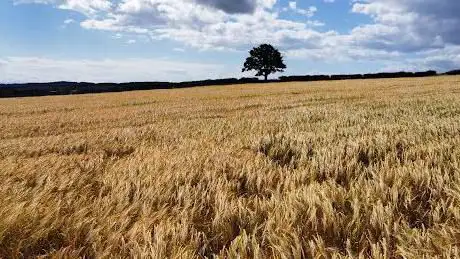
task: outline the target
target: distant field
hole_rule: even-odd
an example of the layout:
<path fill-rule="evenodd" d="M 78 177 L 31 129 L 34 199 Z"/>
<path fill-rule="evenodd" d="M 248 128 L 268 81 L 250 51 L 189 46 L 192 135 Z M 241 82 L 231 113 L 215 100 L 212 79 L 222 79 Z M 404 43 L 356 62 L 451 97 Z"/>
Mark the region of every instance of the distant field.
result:
<path fill-rule="evenodd" d="M 460 256 L 460 76 L 426 78 L 263 84 L 84 95 L 7 99 L 0 99 L 0 258 L 12 258 L 46 256 L 53 258 L 204 258 L 305 258 L 316 257 L 411 258 L 434 257 L 451 258 Z"/>

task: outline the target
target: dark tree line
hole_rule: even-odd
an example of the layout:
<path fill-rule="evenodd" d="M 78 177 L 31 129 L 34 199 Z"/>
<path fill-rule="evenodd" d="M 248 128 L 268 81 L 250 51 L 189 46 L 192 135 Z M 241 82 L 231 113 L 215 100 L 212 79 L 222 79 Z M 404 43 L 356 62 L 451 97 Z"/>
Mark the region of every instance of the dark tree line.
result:
<path fill-rule="evenodd" d="M 228 78 L 226 79 L 195 81 L 175 83 L 167 82 L 151 82 L 113 83 L 60 82 L 44 83 L 12 84 L 0 84 L 0 97 L 19 97 L 34 96 L 57 95 L 81 94 L 92 93 L 117 92 L 139 90 L 170 89 L 216 85 L 226 85 L 239 84 L 258 83 L 265 82 L 255 78 Z M 277 80 L 269 80 L 269 82 L 311 81 L 338 80 L 366 79 L 392 78 L 438 76 L 437 71 L 427 71 L 425 72 L 405 72 L 387 73 L 365 74 L 339 75 L 316 75 L 294 76 L 282 76 Z M 456 70 L 445 73 L 447 75 L 460 75 L 460 70 Z"/>
<path fill-rule="evenodd" d="M 0 97 L 19 97 L 36 96 L 59 95 L 81 94 L 94 93 L 115 92 L 119 92 L 141 90 L 170 89 L 217 85 L 224 85 L 241 84 L 259 82 L 258 78 L 243 78 L 239 79 L 235 78 L 226 78 L 228 79 L 205 80 L 174 83 L 170 82 L 140 82 L 118 83 L 99 83 L 77 82 L 62 82 L 40 83 L 8 84 L 0 84 Z"/>
<path fill-rule="evenodd" d="M 316 75 L 294 76 L 283 76 L 279 77 L 279 80 L 284 82 L 293 81 L 313 81 L 336 80 L 340 80 L 363 79 L 371 79 L 394 78 L 417 77 L 423 77 L 434 76 L 438 75 L 436 71 L 430 70 L 431 71 L 419 72 L 405 72 L 383 73 L 364 74 L 334 75 Z"/>
<path fill-rule="evenodd" d="M 450 71 L 444 74 L 449 75 L 460 75 L 460 70 L 453 70 L 451 71 Z"/>

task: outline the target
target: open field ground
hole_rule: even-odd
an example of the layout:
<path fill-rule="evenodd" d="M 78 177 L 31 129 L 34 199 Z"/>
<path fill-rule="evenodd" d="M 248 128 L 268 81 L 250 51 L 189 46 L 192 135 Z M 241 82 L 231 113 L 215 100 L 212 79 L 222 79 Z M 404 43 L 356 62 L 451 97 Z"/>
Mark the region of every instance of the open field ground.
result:
<path fill-rule="evenodd" d="M 62 96 L 0 100 L 0 258 L 28 258 L 38 256 L 79 258 L 213 258 L 322 258 L 340 257 L 387 258 L 460 257 L 460 77 L 446 77 L 248 85 L 71 96 Z"/>

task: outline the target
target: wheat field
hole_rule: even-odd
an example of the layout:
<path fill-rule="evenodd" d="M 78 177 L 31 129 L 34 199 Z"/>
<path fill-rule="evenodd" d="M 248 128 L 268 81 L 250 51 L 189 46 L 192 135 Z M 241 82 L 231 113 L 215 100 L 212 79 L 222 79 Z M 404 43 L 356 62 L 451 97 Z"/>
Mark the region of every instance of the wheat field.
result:
<path fill-rule="evenodd" d="M 460 258 L 460 77 L 446 77 L 241 85 L 70 96 L 0 99 L 0 258 L 406 258 Z"/>

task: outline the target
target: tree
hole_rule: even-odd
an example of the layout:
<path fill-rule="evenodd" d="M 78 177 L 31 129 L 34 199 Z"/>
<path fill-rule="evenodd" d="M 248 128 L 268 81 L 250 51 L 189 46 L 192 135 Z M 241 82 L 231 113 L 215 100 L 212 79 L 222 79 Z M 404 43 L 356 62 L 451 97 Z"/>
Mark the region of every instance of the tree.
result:
<path fill-rule="evenodd" d="M 283 58 L 280 52 L 270 44 L 263 44 L 258 47 L 254 48 L 249 52 L 250 56 L 246 60 L 242 72 L 254 70 L 257 71 L 256 76 L 264 76 L 266 82 L 268 75 L 278 72 L 284 72 L 284 69 L 286 69 L 286 66 L 283 61 Z"/>

